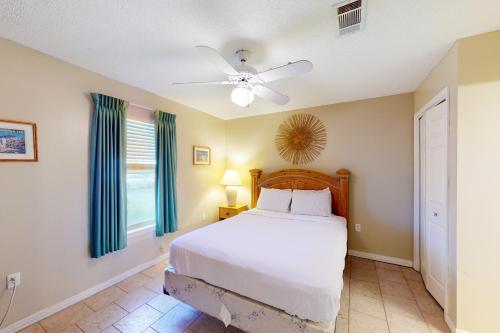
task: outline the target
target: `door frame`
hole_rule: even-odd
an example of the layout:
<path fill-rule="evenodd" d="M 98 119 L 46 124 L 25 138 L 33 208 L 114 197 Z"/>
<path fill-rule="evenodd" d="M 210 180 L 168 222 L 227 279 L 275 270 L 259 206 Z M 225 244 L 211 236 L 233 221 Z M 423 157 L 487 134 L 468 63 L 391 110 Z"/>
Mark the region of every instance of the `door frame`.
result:
<path fill-rule="evenodd" d="M 450 127 L 449 124 L 449 88 L 445 87 L 427 103 L 414 114 L 414 189 L 413 212 L 413 268 L 418 271 L 420 271 L 420 137 L 419 122 L 424 113 L 440 103 L 445 103 L 447 122 L 447 169 L 449 160 L 448 151 Z M 446 242 L 446 257 L 448 266 L 449 266 L 449 196 L 449 176 L 447 171 L 447 195 L 446 203 L 447 201 Z M 448 287 L 449 267 L 446 266 L 445 287 L 445 314 L 448 307 Z"/>

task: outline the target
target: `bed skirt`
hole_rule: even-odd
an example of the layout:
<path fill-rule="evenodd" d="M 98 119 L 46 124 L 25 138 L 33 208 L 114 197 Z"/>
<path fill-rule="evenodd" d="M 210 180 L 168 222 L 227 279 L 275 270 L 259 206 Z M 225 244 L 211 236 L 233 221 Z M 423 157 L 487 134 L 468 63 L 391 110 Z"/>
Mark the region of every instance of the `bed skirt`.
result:
<path fill-rule="evenodd" d="M 219 319 L 227 326 L 232 325 L 246 332 L 255 333 L 334 333 L 335 329 L 335 322 L 324 322 L 320 323 L 302 319 L 270 306 L 257 301 L 209 284 L 201 280 L 186 276 L 176 274 L 174 268 L 170 267 L 165 272 L 165 283 L 164 288 L 165 292 L 175 298 L 192 306 L 209 315 Z"/>

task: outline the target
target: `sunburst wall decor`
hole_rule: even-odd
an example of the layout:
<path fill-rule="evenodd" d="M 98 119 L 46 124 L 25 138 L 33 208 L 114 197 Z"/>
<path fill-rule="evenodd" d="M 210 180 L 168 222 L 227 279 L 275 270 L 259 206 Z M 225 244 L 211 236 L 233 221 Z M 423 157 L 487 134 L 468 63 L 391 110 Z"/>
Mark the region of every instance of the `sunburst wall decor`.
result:
<path fill-rule="evenodd" d="M 298 113 L 291 116 L 279 126 L 275 139 L 275 144 L 279 153 L 285 160 L 290 162 L 295 165 L 300 164 L 307 164 L 311 162 L 319 156 L 321 152 L 325 147 L 327 140 L 327 134 L 324 126 L 320 119 L 310 114 L 302 114 Z"/>

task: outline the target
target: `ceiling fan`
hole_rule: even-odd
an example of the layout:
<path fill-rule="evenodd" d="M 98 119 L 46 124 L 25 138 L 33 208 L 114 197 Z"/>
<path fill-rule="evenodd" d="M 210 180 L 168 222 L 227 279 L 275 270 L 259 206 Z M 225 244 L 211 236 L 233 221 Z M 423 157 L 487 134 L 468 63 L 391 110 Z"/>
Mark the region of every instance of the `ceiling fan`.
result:
<path fill-rule="evenodd" d="M 235 51 L 240 60 L 240 65 L 233 66 L 213 48 L 206 46 L 197 46 L 196 48 L 202 56 L 227 75 L 227 80 L 223 81 L 193 82 L 173 83 L 175 85 L 230 85 L 234 86 L 231 95 L 232 102 L 239 106 L 243 107 L 247 106 L 253 102 L 255 96 L 275 103 L 279 105 L 284 105 L 288 103 L 289 97 L 278 92 L 264 85 L 265 83 L 299 75 L 304 74 L 312 70 L 313 65 L 310 61 L 304 60 L 289 63 L 285 65 L 270 69 L 259 73 L 252 67 L 246 65 L 246 61 L 249 51 L 242 49 Z"/>

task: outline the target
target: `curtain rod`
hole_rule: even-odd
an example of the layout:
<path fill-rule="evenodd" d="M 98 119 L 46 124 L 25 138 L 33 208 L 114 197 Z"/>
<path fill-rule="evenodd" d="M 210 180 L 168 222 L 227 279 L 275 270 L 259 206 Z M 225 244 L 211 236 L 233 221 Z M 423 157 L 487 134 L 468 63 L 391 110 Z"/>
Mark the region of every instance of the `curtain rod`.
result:
<path fill-rule="evenodd" d="M 141 105 L 135 103 L 129 102 L 129 105 L 133 106 L 147 110 L 151 111 L 155 111 L 155 109 Z"/>

